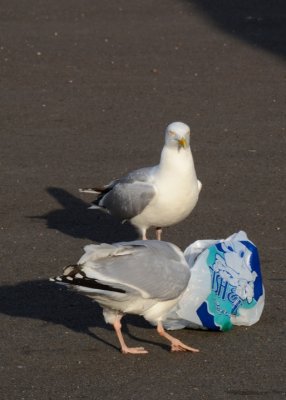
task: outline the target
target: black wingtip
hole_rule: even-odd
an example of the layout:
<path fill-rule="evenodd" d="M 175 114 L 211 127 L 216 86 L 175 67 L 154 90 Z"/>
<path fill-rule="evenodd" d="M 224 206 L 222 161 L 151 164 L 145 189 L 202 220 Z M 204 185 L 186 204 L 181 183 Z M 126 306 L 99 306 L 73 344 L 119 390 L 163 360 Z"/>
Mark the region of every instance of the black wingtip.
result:
<path fill-rule="evenodd" d="M 82 271 L 75 273 L 73 269 L 70 274 L 66 275 L 59 276 L 52 278 L 50 278 L 50 281 L 58 283 L 66 284 L 72 286 L 80 286 L 92 289 L 121 293 L 126 293 L 126 291 L 122 289 L 103 284 L 94 279 L 88 278 L 85 275 Z M 69 266 L 65 268 L 68 268 L 72 266 Z"/>

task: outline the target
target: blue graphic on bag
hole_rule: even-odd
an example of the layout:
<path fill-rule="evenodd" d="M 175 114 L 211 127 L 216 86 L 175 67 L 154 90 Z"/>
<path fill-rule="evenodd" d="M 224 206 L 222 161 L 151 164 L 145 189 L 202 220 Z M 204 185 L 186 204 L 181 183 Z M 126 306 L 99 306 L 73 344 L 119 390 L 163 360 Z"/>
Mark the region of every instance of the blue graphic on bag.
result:
<path fill-rule="evenodd" d="M 247 309 L 252 308 L 256 305 L 258 300 L 263 293 L 262 279 L 258 252 L 256 246 L 249 241 L 225 241 L 209 247 L 206 251 L 208 251 L 207 262 L 211 275 L 211 291 L 208 297 L 197 310 L 197 314 L 202 322 L 203 326 L 211 330 L 226 331 L 232 328 L 231 315 L 238 315 L 241 308 Z"/>

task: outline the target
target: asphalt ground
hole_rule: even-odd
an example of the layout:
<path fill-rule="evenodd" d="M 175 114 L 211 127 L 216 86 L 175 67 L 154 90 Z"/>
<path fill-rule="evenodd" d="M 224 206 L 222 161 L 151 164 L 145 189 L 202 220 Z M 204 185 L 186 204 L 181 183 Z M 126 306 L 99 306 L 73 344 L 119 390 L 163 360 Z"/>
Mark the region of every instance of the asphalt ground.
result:
<path fill-rule="evenodd" d="M 279 399 L 285 396 L 285 92 L 286 7 L 284 1 L 184 0 L 133 1 L 51 0 L 1 0 L 0 22 L 1 208 L 0 367 L 0 398 L 4 400 L 27 399 L 232 399 Z M 77 261 L 85 244 L 93 242 L 111 242 L 136 238 L 135 230 L 105 215 L 86 209 L 91 197 L 78 192 L 79 187 L 102 184 L 133 169 L 158 163 L 163 141 L 163 133 L 167 123 L 178 120 L 188 123 L 192 131 L 191 144 L 198 177 L 204 183 L 197 208 L 187 220 L 165 230 L 163 238 L 184 248 L 197 239 L 223 238 L 243 229 L 259 249 L 266 295 L 265 307 L 261 320 L 253 327 L 237 327 L 227 333 L 186 330 L 177 331 L 176 336 L 202 351 L 197 354 L 171 354 L 166 344 L 151 326 L 139 317 L 126 317 L 124 328 L 126 340 L 130 345 L 143 344 L 149 351 L 149 355 L 125 356 L 120 353 L 114 331 L 105 325 L 99 307 L 86 298 L 66 291 L 47 281 L 49 277 L 59 273 L 64 266 Z"/>

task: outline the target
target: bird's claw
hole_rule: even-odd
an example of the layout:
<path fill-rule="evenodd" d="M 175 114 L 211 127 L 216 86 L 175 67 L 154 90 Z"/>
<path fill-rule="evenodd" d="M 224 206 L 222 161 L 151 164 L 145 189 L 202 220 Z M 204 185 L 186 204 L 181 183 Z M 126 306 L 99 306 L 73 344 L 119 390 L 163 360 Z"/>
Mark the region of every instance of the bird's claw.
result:
<path fill-rule="evenodd" d="M 149 352 L 143 347 L 125 347 L 121 349 L 121 352 L 124 354 L 146 354 Z"/>
<path fill-rule="evenodd" d="M 193 352 L 199 352 L 199 349 L 193 348 L 189 346 L 185 345 L 185 344 L 178 340 L 177 340 L 173 342 L 171 346 L 171 352 L 184 352 L 188 351 Z"/>

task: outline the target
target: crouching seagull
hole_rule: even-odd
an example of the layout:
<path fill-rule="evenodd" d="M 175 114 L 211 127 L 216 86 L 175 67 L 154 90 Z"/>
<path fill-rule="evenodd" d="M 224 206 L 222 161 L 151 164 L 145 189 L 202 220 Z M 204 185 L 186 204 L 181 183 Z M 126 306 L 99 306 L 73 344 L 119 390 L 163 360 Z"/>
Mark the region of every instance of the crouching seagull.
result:
<path fill-rule="evenodd" d="M 121 319 L 125 313 L 140 315 L 157 327 L 157 332 L 171 343 L 171 351 L 185 351 L 198 352 L 199 350 L 188 346 L 165 331 L 163 324 L 168 312 L 176 305 L 183 294 L 188 284 L 190 276 L 190 269 L 181 251 L 174 244 L 154 240 L 146 241 L 123 242 L 112 244 L 87 245 L 84 249 L 85 253 L 80 259 L 77 265 L 70 265 L 65 268 L 62 275 L 49 280 L 66 285 L 93 299 L 102 306 L 105 322 L 113 325 L 120 344 L 122 353 L 143 354 L 148 352 L 144 347 L 127 347 L 121 331 Z"/>

